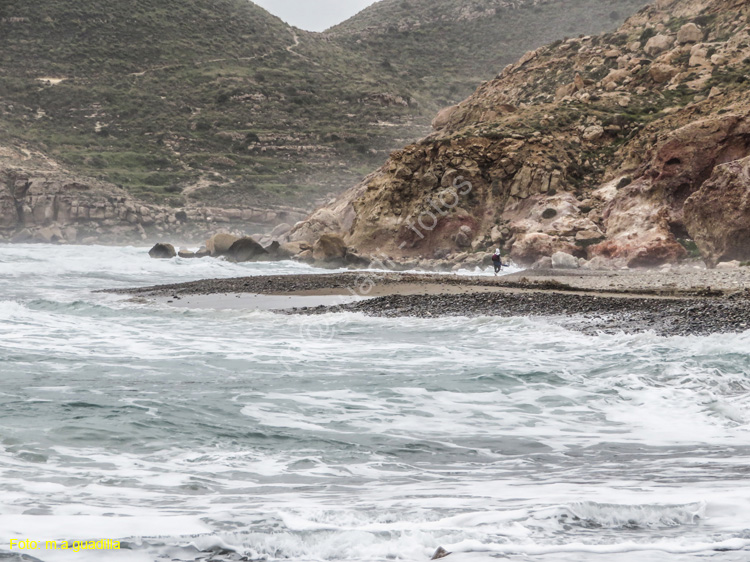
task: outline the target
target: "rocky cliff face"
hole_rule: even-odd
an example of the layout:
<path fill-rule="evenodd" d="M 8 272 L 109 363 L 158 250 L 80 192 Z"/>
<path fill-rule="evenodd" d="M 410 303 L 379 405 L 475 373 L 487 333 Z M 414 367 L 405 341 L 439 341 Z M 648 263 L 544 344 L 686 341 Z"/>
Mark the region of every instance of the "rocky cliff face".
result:
<path fill-rule="evenodd" d="M 118 187 L 107 183 L 76 176 L 41 154 L 22 147 L 1 146 L 0 151 L 0 241 L 63 243 L 116 243 L 154 240 L 168 234 L 184 242 L 199 241 L 220 230 L 231 230 L 241 233 L 266 231 L 280 222 L 293 222 L 304 216 L 301 211 L 287 208 L 267 209 L 217 209 L 202 207 L 187 207 L 175 208 L 143 204 Z"/>
<path fill-rule="evenodd" d="M 750 247 L 717 241 L 717 193 L 733 192 L 731 200 L 744 198 L 733 191 L 747 184 L 738 165 L 724 166 L 750 155 L 750 30 L 746 0 L 659 0 L 632 17 L 615 33 L 558 42 L 528 53 L 459 105 L 445 109 L 435 118 L 433 135 L 394 153 L 382 168 L 292 231 L 290 238 L 309 240 L 325 232 L 340 231 L 349 246 L 370 253 L 382 252 L 403 259 L 470 256 L 471 251 L 501 245 L 518 261 L 527 265 L 558 252 L 573 254 L 593 266 L 656 266 L 686 258 L 694 239 L 709 264 L 727 258 L 750 259 Z M 720 236 L 729 241 L 735 232 L 747 230 L 744 211 L 728 214 Z"/>

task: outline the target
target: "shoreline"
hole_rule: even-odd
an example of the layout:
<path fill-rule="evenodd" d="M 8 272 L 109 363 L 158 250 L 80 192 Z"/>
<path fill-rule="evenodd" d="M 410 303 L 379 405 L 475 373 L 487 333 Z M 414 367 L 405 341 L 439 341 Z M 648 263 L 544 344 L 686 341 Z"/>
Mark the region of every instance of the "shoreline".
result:
<path fill-rule="evenodd" d="M 653 332 L 660 337 L 740 333 L 750 330 L 750 298 L 664 298 L 583 294 L 569 294 L 547 291 L 531 292 L 498 292 L 483 294 L 447 295 L 394 295 L 331 307 L 317 307 L 312 309 L 286 311 L 287 314 L 324 314 L 334 312 L 360 313 L 369 316 L 387 318 L 411 317 L 415 318 L 468 317 L 504 317 L 547 318 L 567 329 L 583 332 L 590 335 L 604 334 Z"/>
<path fill-rule="evenodd" d="M 329 274 L 286 275 L 204 280 L 178 284 L 107 291 L 181 308 L 272 311 L 282 314 L 321 314 L 349 312 L 387 318 L 407 317 L 428 318 L 451 317 L 546 317 L 568 329 L 590 333 L 637 333 L 651 331 L 660 336 L 708 335 L 718 333 L 740 333 L 750 328 L 750 271 L 686 271 L 679 275 L 674 272 L 629 270 L 618 272 L 591 272 L 527 271 L 496 278 L 366 271 Z"/>
<path fill-rule="evenodd" d="M 582 270 L 527 270 L 495 277 L 447 274 L 387 272 L 374 270 L 363 270 L 339 273 L 278 275 L 212 279 L 173 284 L 104 291 L 119 294 L 154 296 L 243 293 L 274 295 L 318 296 L 344 295 L 369 296 L 385 296 L 397 294 L 442 294 L 505 291 L 514 289 L 524 291 L 552 291 L 564 293 L 586 293 L 607 295 L 665 298 L 698 297 L 704 298 L 723 297 L 739 293 L 750 295 L 750 267 L 731 270 L 708 270 L 689 267 L 667 270 L 626 270 L 614 271 Z"/>

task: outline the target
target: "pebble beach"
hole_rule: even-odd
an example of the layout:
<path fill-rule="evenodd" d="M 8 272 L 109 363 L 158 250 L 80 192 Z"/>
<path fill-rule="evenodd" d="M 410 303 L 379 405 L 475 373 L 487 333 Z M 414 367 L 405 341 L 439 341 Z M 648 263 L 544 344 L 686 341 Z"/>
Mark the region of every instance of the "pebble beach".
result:
<path fill-rule="evenodd" d="M 746 331 L 750 325 L 750 273 L 747 268 L 724 271 L 684 267 L 678 270 L 568 271 L 525 271 L 498 278 L 366 271 L 316 275 L 291 275 L 205 280 L 179 284 L 120 290 L 137 298 L 155 299 L 184 308 L 256 308 L 294 314 L 325 314 L 333 312 L 351 312 L 380 317 L 413 317 L 417 318 L 494 316 L 503 317 L 548 317 L 567 328 L 590 333 L 633 333 L 652 331 L 660 335 L 703 335 Z"/>

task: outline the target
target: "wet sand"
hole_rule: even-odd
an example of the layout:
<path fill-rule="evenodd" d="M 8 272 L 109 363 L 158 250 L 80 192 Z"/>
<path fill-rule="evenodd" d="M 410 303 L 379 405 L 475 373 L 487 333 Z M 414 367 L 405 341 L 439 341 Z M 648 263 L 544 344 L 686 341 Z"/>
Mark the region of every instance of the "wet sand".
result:
<path fill-rule="evenodd" d="M 230 293 L 226 294 L 189 295 L 184 297 L 174 296 L 158 296 L 151 298 L 155 302 L 185 309 L 271 311 L 306 308 L 324 307 L 331 307 L 354 303 L 365 299 L 361 297 L 340 295 L 312 295 L 308 296 L 288 295 L 267 295 L 247 293 Z"/>

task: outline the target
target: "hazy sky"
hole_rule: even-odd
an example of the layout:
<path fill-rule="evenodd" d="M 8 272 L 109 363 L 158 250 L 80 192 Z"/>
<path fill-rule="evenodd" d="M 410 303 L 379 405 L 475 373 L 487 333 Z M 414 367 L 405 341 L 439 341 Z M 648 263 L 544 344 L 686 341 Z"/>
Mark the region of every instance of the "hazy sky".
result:
<path fill-rule="evenodd" d="M 302 29 L 313 31 L 322 31 L 349 18 L 377 0 L 252 0 L 257 4 L 289 23 Z"/>

